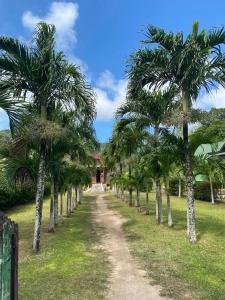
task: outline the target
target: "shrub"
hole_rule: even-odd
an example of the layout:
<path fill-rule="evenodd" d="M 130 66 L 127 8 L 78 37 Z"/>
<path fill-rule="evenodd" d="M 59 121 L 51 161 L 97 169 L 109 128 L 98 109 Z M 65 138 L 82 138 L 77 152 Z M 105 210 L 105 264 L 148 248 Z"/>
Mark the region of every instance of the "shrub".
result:
<path fill-rule="evenodd" d="M 194 187 L 194 191 L 195 199 L 206 201 L 211 201 L 211 197 L 210 186 L 208 182 L 195 182 Z"/>

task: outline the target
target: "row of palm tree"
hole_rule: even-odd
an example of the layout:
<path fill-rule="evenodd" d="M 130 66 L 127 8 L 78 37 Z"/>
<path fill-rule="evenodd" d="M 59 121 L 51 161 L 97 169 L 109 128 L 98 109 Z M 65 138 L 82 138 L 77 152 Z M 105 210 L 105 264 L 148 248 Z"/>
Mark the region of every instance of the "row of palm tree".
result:
<path fill-rule="evenodd" d="M 56 50 L 55 43 L 56 27 L 42 22 L 37 25 L 30 45 L 25 45 L 16 39 L 8 37 L 0 37 L 0 105 L 8 114 L 12 130 L 14 144 L 17 145 L 19 141 L 23 141 L 26 154 L 25 160 L 30 159 L 38 162 L 35 175 L 36 189 L 36 202 L 33 249 L 36 253 L 40 248 L 43 201 L 46 178 L 51 182 L 51 202 L 49 231 L 53 231 L 58 222 L 58 194 L 68 190 L 68 215 L 74 209 L 74 203 L 72 199 L 74 192 L 74 186 L 78 189 L 88 181 L 88 171 L 92 164 L 90 154 L 97 145 L 93 128 L 93 121 L 95 117 L 95 98 L 91 88 L 77 65 L 69 63 L 64 54 Z"/>
<path fill-rule="evenodd" d="M 193 156 L 190 150 L 188 124 L 198 121 L 201 116 L 201 111 L 193 109 L 193 103 L 197 101 L 199 95 L 203 90 L 207 92 L 225 83 L 225 57 L 222 46 L 225 42 L 225 31 L 223 27 L 217 29 L 199 31 L 199 22 L 194 22 L 191 32 L 185 37 L 183 32 L 173 33 L 167 33 L 163 29 L 150 26 L 146 26 L 145 40 L 141 43 L 145 46 L 132 53 L 127 67 L 128 83 L 127 99 L 117 111 L 118 123 L 115 127 L 119 128 L 119 139 L 122 139 L 122 132 L 129 129 L 134 128 L 140 132 L 147 131 L 149 135 L 148 139 L 142 140 L 142 147 L 137 150 L 136 155 L 141 155 L 142 159 L 146 159 L 146 166 L 152 174 L 156 187 L 156 217 L 159 224 L 163 222 L 162 215 L 162 196 L 161 187 L 163 178 L 167 195 L 168 211 L 170 211 L 170 203 L 168 190 L 169 176 L 175 166 L 179 166 L 183 171 L 186 177 L 187 193 L 187 235 L 190 242 L 195 243 L 196 239 L 194 193 L 193 184 Z M 182 130 L 182 138 L 178 135 L 171 134 L 174 129 L 178 131 Z M 116 137 L 114 133 L 109 144 L 115 144 Z M 145 148 L 146 155 L 141 154 L 141 148 Z M 120 155 L 126 146 L 121 146 Z M 172 224 L 171 215 L 169 224 Z M 106 153 L 111 151 L 106 148 Z M 139 144 L 134 141 L 135 146 Z"/>

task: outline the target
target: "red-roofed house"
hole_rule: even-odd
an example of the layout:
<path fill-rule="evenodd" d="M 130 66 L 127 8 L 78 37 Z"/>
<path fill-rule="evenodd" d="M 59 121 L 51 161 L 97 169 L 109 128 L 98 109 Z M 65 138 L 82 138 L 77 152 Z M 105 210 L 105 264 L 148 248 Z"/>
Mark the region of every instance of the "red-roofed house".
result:
<path fill-rule="evenodd" d="M 100 154 L 96 154 L 95 153 L 94 158 L 96 161 L 96 169 L 95 173 L 92 174 L 92 184 L 101 183 L 105 184 L 107 179 L 107 175 L 102 166 L 102 161 L 101 156 Z"/>

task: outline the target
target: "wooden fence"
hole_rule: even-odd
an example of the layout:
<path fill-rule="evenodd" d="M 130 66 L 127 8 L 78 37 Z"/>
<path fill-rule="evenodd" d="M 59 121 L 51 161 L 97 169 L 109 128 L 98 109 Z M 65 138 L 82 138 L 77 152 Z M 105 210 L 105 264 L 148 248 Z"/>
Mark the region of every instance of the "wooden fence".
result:
<path fill-rule="evenodd" d="M 0 300 L 18 300 L 18 225 L 13 222 L 8 218 L 0 211 Z"/>

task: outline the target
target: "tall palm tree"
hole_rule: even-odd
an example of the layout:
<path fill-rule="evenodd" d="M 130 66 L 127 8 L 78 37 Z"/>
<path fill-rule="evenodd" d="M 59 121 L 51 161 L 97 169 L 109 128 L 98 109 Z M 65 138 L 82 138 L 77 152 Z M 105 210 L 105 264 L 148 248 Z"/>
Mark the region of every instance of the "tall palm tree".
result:
<path fill-rule="evenodd" d="M 1 52 L 0 61 L 0 71 L 1 78 L 0 89 L 11 92 L 16 97 L 31 95 L 30 100 L 33 106 L 36 107 L 39 113 L 41 123 L 45 124 L 49 119 L 57 104 L 61 104 L 62 109 L 73 110 L 78 115 L 85 115 L 91 123 L 95 115 L 94 98 L 90 89 L 77 66 L 68 63 L 62 52 L 55 52 L 55 26 L 44 23 L 39 23 L 33 36 L 33 44 L 29 47 L 23 44 L 16 39 L 4 37 L 0 37 L 0 48 Z M 39 166 L 36 197 L 36 209 L 33 244 L 33 249 L 36 253 L 40 248 L 40 240 L 42 213 L 46 157 L 46 141 L 43 137 L 40 142 L 39 158 Z"/>
<path fill-rule="evenodd" d="M 142 90 L 134 96 L 132 82 L 130 82 L 129 87 L 127 101 L 119 107 L 117 111 L 117 115 L 121 120 L 121 124 L 128 124 L 133 123 L 137 129 L 135 130 L 146 128 L 148 129 L 153 128 L 153 142 L 152 144 L 154 148 L 157 148 L 159 143 L 159 136 L 162 129 L 162 125 L 167 123 L 173 110 L 176 105 L 176 101 L 174 100 L 175 90 L 171 89 L 163 91 L 153 92 Z M 154 170 L 156 189 L 156 218 L 159 225 L 163 222 L 162 213 L 162 198 L 160 176 L 161 172 L 160 169 L 160 165 L 157 160 L 157 156 L 155 156 L 151 161 L 152 164 L 154 164 Z M 151 166 L 153 169 L 153 165 Z"/>
<path fill-rule="evenodd" d="M 123 157 L 124 158 L 128 160 L 128 169 L 129 179 L 131 183 L 132 167 L 132 157 L 137 151 L 143 141 L 146 137 L 146 132 L 143 130 L 141 130 L 132 124 L 126 124 L 122 119 L 121 123 L 120 121 L 116 124 L 114 128 L 112 137 L 110 142 L 112 146 L 112 154 L 116 153 L 120 155 L 120 160 L 121 162 Z M 129 188 L 129 206 L 132 206 L 132 185 L 130 185 Z"/>
<path fill-rule="evenodd" d="M 167 33 L 162 29 L 147 25 L 145 45 L 155 45 L 155 47 L 140 49 L 131 56 L 131 62 L 128 70 L 129 78 L 132 83 L 132 88 L 134 93 L 146 86 L 148 88 L 160 88 L 168 84 L 176 86 L 180 93 L 180 101 L 182 105 L 183 119 L 183 130 L 184 150 L 186 166 L 187 188 L 188 192 L 187 199 L 188 206 L 187 213 L 187 233 L 190 243 L 196 243 L 195 215 L 192 166 L 189 149 L 188 130 L 189 112 L 193 101 L 196 101 L 200 91 L 203 87 L 208 92 L 212 88 L 220 84 L 224 85 L 225 57 L 220 46 L 225 43 L 225 32 L 224 27 L 208 31 L 204 30 L 199 32 L 199 27 L 198 22 L 194 22 L 191 32 L 185 39 L 182 32 L 174 33 Z"/>

